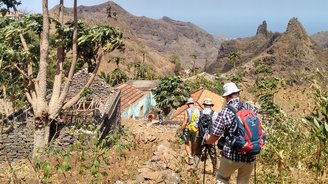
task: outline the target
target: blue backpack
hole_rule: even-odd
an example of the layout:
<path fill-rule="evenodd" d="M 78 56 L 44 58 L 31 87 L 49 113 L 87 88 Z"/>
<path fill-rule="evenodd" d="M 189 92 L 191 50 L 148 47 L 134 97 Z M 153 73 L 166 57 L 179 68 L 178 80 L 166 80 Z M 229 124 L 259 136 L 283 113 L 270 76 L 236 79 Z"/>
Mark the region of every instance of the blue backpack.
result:
<path fill-rule="evenodd" d="M 230 105 L 226 106 L 236 115 L 233 121 L 234 126 L 230 126 L 235 128 L 233 135 L 230 139 L 231 141 L 230 146 L 234 149 L 240 152 L 244 155 L 254 155 L 259 154 L 262 148 L 265 143 L 265 135 L 263 129 L 262 131 L 261 122 L 256 113 L 249 108 L 247 108 L 250 104 L 243 103 L 240 107 L 246 107 L 239 110 Z"/>

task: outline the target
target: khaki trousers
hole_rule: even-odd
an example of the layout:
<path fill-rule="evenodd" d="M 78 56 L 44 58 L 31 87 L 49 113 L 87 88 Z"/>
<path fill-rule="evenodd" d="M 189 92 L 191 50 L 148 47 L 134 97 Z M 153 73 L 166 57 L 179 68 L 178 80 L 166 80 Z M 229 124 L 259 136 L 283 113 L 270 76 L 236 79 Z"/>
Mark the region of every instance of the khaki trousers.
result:
<path fill-rule="evenodd" d="M 240 184 L 249 184 L 250 177 L 254 167 L 254 162 L 249 163 L 245 162 L 238 162 L 230 160 L 222 156 L 221 158 L 220 165 L 217 175 L 217 184 L 228 184 L 231 176 L 235 170 L 238 170 L 237 183 Z"/>

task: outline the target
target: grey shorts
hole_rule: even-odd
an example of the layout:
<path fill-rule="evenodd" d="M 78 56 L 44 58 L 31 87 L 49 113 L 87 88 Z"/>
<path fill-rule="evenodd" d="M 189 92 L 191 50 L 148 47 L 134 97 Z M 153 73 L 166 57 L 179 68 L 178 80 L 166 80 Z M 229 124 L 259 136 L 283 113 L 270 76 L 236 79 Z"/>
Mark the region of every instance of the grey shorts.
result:
<path fill-rule="evenodd" d="M 191 132 L 187 129 L 184 129 L 180 136 L 180 139 L 184 142 L 189 142 L 189 141 L 193 142 L 195 141 L 197 136 L 197 132 L 195 133 L 189 133 Z"/>

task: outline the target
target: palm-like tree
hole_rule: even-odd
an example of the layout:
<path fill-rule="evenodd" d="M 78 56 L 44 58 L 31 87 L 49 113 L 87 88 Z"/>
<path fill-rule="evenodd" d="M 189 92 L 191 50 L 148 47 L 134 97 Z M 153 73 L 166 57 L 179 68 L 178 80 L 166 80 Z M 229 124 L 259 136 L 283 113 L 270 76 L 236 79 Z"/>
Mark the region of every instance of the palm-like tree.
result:
<path fill-rule="evenodd" d="M 233 51 L 231 52 L 230 52 L 228 56 L 229 60 L 233 62 L 233 69 L 235 69 L 236 65 L 236 60 L 239 59 L 240 59 L 240 54 L 237 52 Z"/>
<path fill-rule="evenodd" d="M 200 69 L 197 67 L 196 66 L 197 55 L 195 54 L 191 54 L 190 56 L 193 62 L 192 73 L 194 75 L 198 73 L 196 72 Z"/>

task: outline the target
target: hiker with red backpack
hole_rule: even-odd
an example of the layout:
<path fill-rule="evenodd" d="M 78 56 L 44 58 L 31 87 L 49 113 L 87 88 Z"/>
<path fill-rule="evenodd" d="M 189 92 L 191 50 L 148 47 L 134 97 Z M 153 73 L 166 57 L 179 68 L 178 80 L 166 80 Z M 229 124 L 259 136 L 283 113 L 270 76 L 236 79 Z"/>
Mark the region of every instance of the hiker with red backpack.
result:
<path fill-rule="evenodd" d="M 256 108 L 252 105 L 248 103 L 241 103 L 239 95 L 240 91 L 235 83 L 229 82 L 224 85 L 224 94 L 222 95 L 225 99 L 227 103 L 219 113 L 218 117 L 212 125 L 210 134 L 206 139 L 206 144 L 214 144 L 218 139 L 218 147 L 222 150 L 220 155 L 222 155 L 219 168 L 217 174 L 217 184 L 224 184 L 229 183 L 230 177 L 234 172 L 234 171 L 238 169 L 237 184 L 248 184 L 250 179 L 251 174 L 255 165 L 256 155 L 260 153 L 261 149 L 264 144 L 265 140 L 264 132 L 261 127 L 261 122 L 256 113 Z"/>
<path fill-rule="evenodd" d="M 211 109 L 214 105 L 211 99 L 209 98 L 205 98 L 203 104 L 204 108 L 200 113 L 200 117 L 198 123 L 198 135 L 196 139 L 195 152 L 195 162 L 194 171 L 196 171 L 199 163 L 200 161 L 206 159 L 206 155 L 208 154 L 210 156 L 213 168 L 213 174 L 216 174 L 217 168 L 217 158 L 216 149 L 214 145 L 208 145 L 204 144 L 203 139 L 204 135 L 209 132 L 212 124 L 216 119 L 218 115 L 218 113 Z"/>

